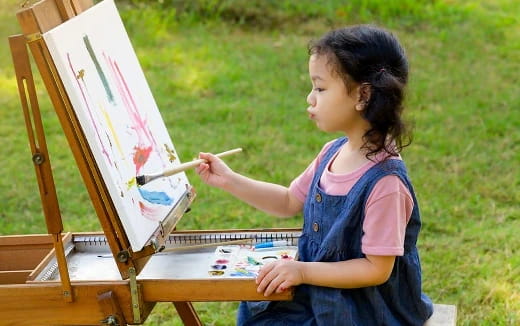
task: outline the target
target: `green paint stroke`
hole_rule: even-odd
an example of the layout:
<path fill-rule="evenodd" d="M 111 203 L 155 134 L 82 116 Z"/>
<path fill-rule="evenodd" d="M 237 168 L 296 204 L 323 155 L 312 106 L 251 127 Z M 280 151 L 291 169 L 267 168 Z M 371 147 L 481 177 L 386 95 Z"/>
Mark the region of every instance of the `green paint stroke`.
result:
<path fill-rule="evenodd" d="M 108 81 L 101 67 L 87 35 L 86 34 L 83 38 L 85 44 L 88 52 L 96 68 L 98 74 L 101 80 L 107 94 L 108 99 L 112 103 L 114 103 L 114 97 L 109 85 Z"/>

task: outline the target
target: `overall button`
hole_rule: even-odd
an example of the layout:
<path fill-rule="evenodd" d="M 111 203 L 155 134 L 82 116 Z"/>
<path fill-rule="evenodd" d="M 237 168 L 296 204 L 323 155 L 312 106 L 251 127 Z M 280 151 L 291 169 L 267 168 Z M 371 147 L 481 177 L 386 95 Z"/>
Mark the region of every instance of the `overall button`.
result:
<path fill-rule="evenodd" d="M 319 230 L 319 224 L 315 222 L 314 221 L 312 228 L 313 226 L 313 230 L 316 232 L 320 231 Z"/>
<path fill-rule="evenodd" d="M 315 198 L 317 202 L 321 202 L 322 200 L 321 194 L 317 193 L 319 194 L 316 194 Z"/>

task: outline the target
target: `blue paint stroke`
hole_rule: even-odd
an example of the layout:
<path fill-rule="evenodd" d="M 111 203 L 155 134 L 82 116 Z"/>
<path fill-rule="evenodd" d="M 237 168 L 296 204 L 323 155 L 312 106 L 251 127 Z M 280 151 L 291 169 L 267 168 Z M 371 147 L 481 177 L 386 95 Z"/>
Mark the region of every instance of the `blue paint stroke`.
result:
<path fill-rule="evenodd" d="M 173 199 L 166 194 L 165 192 L 153 191 L 148 191 L 142 188 L 143 187 L 138 187 L 138 189 L 142 197 L 147 201 L 151 203 L 156 204 L 168 206 L 172 204 L 173 203 Z"/>
<path fill-rule="evenodd" d="M 241 268 L 236 268 L 235 271 L 230 274 L 230 276 L 235 277 L 254 277 L 258 276 L 254 273 Z"/>

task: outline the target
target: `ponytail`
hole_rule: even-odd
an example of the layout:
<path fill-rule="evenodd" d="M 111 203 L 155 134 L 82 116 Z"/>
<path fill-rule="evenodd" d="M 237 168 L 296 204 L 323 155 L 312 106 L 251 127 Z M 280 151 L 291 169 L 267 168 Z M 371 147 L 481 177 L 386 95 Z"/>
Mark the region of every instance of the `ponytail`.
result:
<path fill-rule="evenodd" d="M 363 147 L 368 149 L 367 158 L 381 151 L 385 151 L 390 156 L 397 156 L 402 149 L 411 143 L 411 139 L 407 132 L 407 128 L 401 118 L 401 114 L 403 110 L 404 90 L 405 85 L 401 79 L 393 75 L 389 68 L 381 68 L 378 72 L 374 73 L 369 83 L 371 88 L 370 97 L 366 106 L 362 113 L 363 117 L 370 122 L 371 128 L 364 135 L 365 142 Z"/>

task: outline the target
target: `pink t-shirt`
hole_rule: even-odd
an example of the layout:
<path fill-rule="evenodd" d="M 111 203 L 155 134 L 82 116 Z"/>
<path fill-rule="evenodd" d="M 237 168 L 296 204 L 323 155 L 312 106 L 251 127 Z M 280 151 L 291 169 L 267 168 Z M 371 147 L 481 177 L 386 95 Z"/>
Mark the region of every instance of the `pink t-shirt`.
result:
<path fill-rule="evenodd" d="M 404 242 L 406 226 L 410 218 L 414 203 L 410 193 L 398 176 L 391 175 L 384 177 L 376 183 L 366 203 L 363 227 L 364 234 L 362 238 L 362 252 L 367 255 L 394 256 L 402 256 L 404 252 Z M 375 162 L 369 161 L 354 171 L 346 174 L 337 174 L 330 172 L 330 167 L 337 154 L 330 161 L 320 179 L 320 188 L 330 195 L 346 195 L 361 176 L 384 157 L 384 153 L 375 157 Z M 323 157 L 333 142 L 333 140 L 325 145 L 314 160 L 301 175 L 291 182 L 289 189 L 294 196 L 303 203 L 306 197 L 312 179 Z"/>

